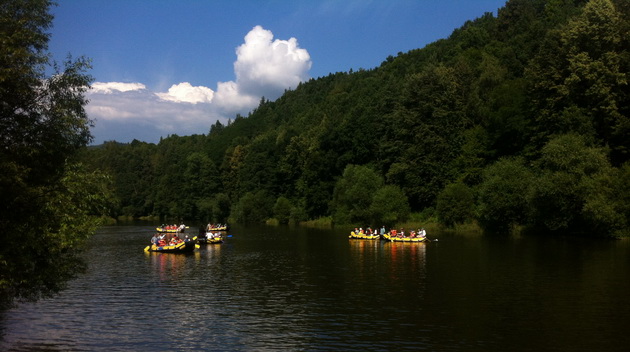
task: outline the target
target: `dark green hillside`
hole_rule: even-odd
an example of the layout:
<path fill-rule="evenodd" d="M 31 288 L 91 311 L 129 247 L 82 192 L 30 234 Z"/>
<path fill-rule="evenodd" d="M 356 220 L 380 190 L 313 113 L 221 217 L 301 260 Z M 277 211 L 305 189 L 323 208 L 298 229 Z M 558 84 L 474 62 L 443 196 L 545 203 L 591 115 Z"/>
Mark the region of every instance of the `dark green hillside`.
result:
<path fill-rule="evenodd" d="M 583 232 L 607 235 L 628 233 L 630 213 L 630 144 L 629 35 L 630 1 L 626 0 L 511 0 L 495 16 L 489 13 L 456 29 L 450 37 L 409 52 L 387 57 L 378 68 L 332 74 L 305 82 L 273 102 L 262 99 L 258 108 L 246 117 L 238 116 L 227 126 L 214 124 L 207 135 L 164 138 L 157 146 L 138 142 L 122 145 L 111 142 L 88 152 L 96 167 L 110 171 L 118 186 L 121 215 L 153 215 L 225 222 L 229 213 L 233 221 L 261 221 L 274 216 L 285 219 L 273 210 L 290 208 L 290 219 L 298 221 L 333 215 L 333 221 L 363 223 L 403 221 L 409 212 L 436 211 L 440 222 L 448 226 L 476 219 L 486 230 L 505 231 L 516 225 L 556 232 Z"/>

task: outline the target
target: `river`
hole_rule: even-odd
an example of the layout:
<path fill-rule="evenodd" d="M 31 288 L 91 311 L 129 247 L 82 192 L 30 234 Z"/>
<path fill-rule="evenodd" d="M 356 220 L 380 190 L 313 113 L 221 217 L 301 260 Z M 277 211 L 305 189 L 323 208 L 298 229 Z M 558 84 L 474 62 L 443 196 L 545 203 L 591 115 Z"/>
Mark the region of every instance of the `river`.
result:
<path fill-rule="evenodd" d="M 0 351 L 332 351 L 627 351 L 630 342 L 630 240 L 596 240 L 569 238 L 468 236 L 444 233 L 428 234 L 434 241 L 427 243 L 391 243 L 348 239 L 346 229 L 329 230 L 262 226 L 234 226 L 224 244 L 203 246 L 188 255 L 143 252 L 155 226 L 103 226 L 91 240 L 87 252 L 88 270 L 58 296 L 33 303 L 24 303 L 0 314 Z"/>

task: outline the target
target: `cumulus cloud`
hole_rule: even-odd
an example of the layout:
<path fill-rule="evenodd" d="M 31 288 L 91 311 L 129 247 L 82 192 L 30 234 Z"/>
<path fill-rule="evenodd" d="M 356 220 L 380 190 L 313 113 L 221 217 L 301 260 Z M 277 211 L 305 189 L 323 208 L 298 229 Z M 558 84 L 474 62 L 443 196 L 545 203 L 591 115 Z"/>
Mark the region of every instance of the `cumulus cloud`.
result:
<path fill-rule="evenodd" d="M 209 88 L 201 86 L 193 86 L 187 82 L 183 82 L 183 83 L 172 85 L 166 93 L 156 93 L 157 96 L 164 100 L 176 102 L 185 102 L 194 104 L 201 103 L 209 103 L 213 100 L 214 91 Z"/>
<path fill-rule="evenodd" d="M 260 26 L 255 26 L 245 37 L 245 43 L 237 48 L 237 60 L 234 65 L 237 82 L 243 93 L 261 96 L 267 94 L 269 98 L 275 99 L 281 95 L 284 89 L 297 86 L 299 82 L 308 79 L 308 72 L 311 67 L 310 54 L 304 49 L 298 48 L 298 42 L 294 37 L 287 40 L 273 40 L 272 32 L 264 29 Z"/>
<path fill-rule="evenodd" d="M 236 48 L 237 57 L 234 65 L 235 81 L 217 82 L 216 91 L 204 86 L 194 86 L 187 82 L 175 83 L 165 92 L 152 92 L 143 83 L 103 82 L 95 82 L 88 94 L 89 103 L 85 109 L 90 117 L 95 120 L 94 136 L 96 144 L 108 140 L 129 141 L 129 136 L 138 133 L 136 139 L 152 142 L 159 140 L 160 136 L 171 134 L 185 135 L 207 133 L 210 126 L 217 120 L 225 123 L 237 114 L 246 114 L 257 106 L 261 97 L 274 101 L 287 89 L 295 88 L 300 82 L 309 79 L 308 72 L 311 67 L 311 60 L 307 50 L 300 48 L 295 37 L 288 40 L 274 39 L 272 32 L 256 25 L 244 38 L 244 43 Z"/>
<path fill-rule="evenodd" d="M 215 95 L 216 99 L 214 104 L 218 111 L 225 115 L 243 114 L 255 108 L 260 99 L 260 98 L 253 95 L 243 93 L 240 89 L 240 87 L 235 81 L 229 81 L 227 82 L 218 82 L 217 91 Z"/>
<path fill-rule="evenodd" d="M 215 96 L 217 107 L 227 114 L 245 113 L 256 107 L 262 96 L 270 100 L 274 100 L 281 96 L 285 89 L 295 88 L 300 82 L 309 79 L 308 73 L 312 64 L 307 50 L 299 48 L 297 39 L 293 38 L 286 40 L 274 39 L 272 32 L 256 25 L 244 38 L 245 42 L 236 49 L 237 59 L 234 64 L 236 81 L 219 82 Z"/>

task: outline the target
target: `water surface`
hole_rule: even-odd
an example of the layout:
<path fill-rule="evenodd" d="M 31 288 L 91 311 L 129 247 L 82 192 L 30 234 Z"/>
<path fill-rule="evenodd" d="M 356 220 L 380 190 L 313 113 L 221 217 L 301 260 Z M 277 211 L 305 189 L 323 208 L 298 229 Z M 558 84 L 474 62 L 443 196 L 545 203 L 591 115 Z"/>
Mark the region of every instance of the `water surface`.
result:
<path fill-rule="evenodd" d="M 630 345 L 630 242 L 538 237 L 495 237 L 428 234 L 436 243 L 391 243 L 348 239 L 346 230 L 322 230 L 282 227 L 235 227 L 224 244 L 204 246 L 189 255 L 143 252 L 155 226 L 113 226 L 101 228 L 91 241 L 87 255 L 89 270 L 55 298 L 24 304 L 0 314 L 0 351 L 172 351 L 349 350 L 416 351 L 625 351 Z"/>

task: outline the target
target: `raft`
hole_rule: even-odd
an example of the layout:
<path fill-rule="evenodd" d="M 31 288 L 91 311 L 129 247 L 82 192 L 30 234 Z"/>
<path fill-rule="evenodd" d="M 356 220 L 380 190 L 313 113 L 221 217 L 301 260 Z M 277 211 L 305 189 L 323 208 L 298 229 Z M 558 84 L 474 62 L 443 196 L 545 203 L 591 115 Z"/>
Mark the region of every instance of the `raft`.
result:
<path fill-rule="evenodd" d="M 156 246 L 155 244 L 145 247 L 144 251 L 147 252 L 175 253 L 190 253 L 194 251 L 198 247 L 196 243 L 196 237 L 191 240 L 189 239 L 174 245 Z"/>
<path fill-rule="evenodd" d="M 178 233 L 185 232 L 185 226 L 184 228 L 170 229 L 166 229 L 161 227 L 157 227 L 156 230 L 157 232 L 162 233 Z"/>
<path fill-rule="evenodd" d="M 371 240 L 375 240 L 380 239 L 380 235 L 377 234 L 373 235 L 369 235 L 361 233 L 356 233 L 353 231 L 352 230 L 349 236 L 350 239 L 356 239 Z"/>
<path fill-rule="evenodd" d="M 199 244 L 218 244 L 223 243 L 223 237 L 221 236 L 216 236 L 211 238 L 207 238 L 204 236 L 202 236 L 198 238 L 197 241 Z"/>
<path fill-rule="evenodd" d="M 210 232 L 221 231 L 228 231 L 228 226 L 222 226 L 220 227 L 212 227 L 208 229 L 206 230 Z"/>
<path fill-rule="evenodd" d="M 393 242 L 424 242 L 429 240 L 425 237 L 417 237 L 413 238 L 407 237 L 393 237 L 388 233 L 383 235 L 383 239 Z"/>

